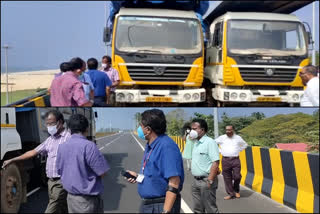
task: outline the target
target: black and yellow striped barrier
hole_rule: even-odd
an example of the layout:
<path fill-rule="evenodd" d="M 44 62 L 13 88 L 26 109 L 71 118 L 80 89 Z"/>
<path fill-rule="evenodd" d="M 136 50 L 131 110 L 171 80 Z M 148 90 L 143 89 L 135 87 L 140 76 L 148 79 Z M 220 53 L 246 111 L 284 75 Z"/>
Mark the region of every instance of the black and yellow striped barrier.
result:
<path fill-rule="evenodd" d="M 242 178 L 241 180 L 241 184 L 253 189 L 255 191 L 263 194 L 278 202 L 286 205 L 295 209 L 299 212 L 315 213 L 319 213 L 319 155 L 305 152 L 294 152 L 281 150 L 272 148 L 272 149 L 257 147 L 249 147 L 240 153 L 241 169 Z"/>
<path fill-rule="evenodd" d="M 48 91 L 46 90 L 34 95 L 20 100 L 10 104 L 6 105 L 6 107 L 49 107 L 51 106 L 50 101 L 50 95 Z"/>
<path fill-rule="evenodd" d="M 176 143 L 177 144 L 179 148 L 181 153 L 183 153 L 185 145 L 186 142 L 181 138 L 183 137 L 177 136 L 170 136 Z"/>

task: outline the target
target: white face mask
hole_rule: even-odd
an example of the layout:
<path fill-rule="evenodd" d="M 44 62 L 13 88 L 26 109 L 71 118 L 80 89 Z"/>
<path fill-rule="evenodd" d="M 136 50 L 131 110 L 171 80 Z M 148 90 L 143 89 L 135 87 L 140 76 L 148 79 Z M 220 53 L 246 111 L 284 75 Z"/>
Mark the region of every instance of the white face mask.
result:
<path fill-rule="evenodd" d="M 102 64 L 102 68 L 106 68 L 107 66 L 107 64 L 103 63 Z"/>
<path fill-rule="evenodd" d="M 196 140 L 198 138 L 198 134 L 195 130 L 191 130 L 189 134 L 189 138 L 192 140 Z"/>
<path fill-rule="evenodd" d="M 57 125 L 53 125 L 55 126 L 48 126 L 47 129 L 48 129 L 48 133 L 52 136 L 56 134 L 57 132 Z"/>

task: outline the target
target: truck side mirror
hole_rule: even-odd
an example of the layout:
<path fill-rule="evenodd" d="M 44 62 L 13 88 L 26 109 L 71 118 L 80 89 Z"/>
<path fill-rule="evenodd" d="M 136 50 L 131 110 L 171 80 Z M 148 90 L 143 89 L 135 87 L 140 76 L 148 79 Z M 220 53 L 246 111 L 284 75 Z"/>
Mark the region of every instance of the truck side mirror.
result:
<path fill-rule="evenodd" d="M 313 40 L 312 37 L 311 32 L 307 32 L 308 45 L 309 44 L 313 44 Z"/>
<path fill-rule="evenodd" d="M 111 28 L 110 27 L 105 27 L 104 29 L 103 36 L 103 40 L 106 44 L 107 43 L 111 41 Z"/>

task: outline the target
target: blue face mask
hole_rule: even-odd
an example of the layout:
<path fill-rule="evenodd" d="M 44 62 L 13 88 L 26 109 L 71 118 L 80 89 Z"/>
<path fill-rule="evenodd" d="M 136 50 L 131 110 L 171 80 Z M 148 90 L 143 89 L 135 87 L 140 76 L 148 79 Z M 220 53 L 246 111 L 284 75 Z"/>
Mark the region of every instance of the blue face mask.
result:
<path fill-rule="evenodd" d="M 145 136 L 143 132 L 143 130 L 141 126 L 139 126 L 137 130 L 138 136 L 140 138 L 144 140 L 145 140 Z"/>

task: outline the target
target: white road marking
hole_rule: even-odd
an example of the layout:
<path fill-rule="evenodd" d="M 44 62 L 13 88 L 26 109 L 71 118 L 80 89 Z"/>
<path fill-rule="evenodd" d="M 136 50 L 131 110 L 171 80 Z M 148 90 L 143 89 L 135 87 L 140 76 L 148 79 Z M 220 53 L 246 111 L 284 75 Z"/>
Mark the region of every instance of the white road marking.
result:
<path fill-rule="evenodd" d="M 181 208 L 184 213 L 193 213 L 193 212 L 187 204 L 183 199 L 181 196 Z M 143 151 L 145 150 L 141 144 L 132 133 L 131 134 L 138 144 L 142 149 Z"/>
<path fill-rule="evenodd" d="M 119 137 L 113 140 L 109 143 L 104 146 L 105 147 L 109 146 L 110 145 L 120 138 L 122 136 L 119 136 Z"/>
<path fill-rule="evenodd" d="M 138 144 L 142 149 L 144 151 L 146 150 L 144 148 L 141 144 L 132 133 L 131 134 Z"/>
<path fill-rule="evenodd" d="M 37 187 L 37 188 L 33 190 L 28 193 L 27 192 L 27 197 L 28 197 L 39 190 L 40 190 L 40 187 Z"/>

